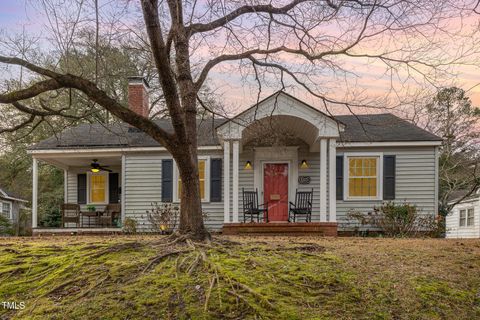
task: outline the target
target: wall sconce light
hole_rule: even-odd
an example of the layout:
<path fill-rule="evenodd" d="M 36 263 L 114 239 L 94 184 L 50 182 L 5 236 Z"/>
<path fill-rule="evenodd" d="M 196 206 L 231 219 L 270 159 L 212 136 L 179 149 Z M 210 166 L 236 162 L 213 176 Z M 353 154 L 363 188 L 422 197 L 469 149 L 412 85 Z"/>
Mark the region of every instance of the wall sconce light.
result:
<path fill-rule="evenodd" d="M 308 169 L 309 167 L 307 162 L 304 158 L 301 162 L 300 168 L 303 169 Z"/>
<path fill-rule="evenodd" d="M 244 169 L 249 170 L 251 170 L 253 168 L 252 165 L 251 161 L 247 161 L 244 167 Z"/>

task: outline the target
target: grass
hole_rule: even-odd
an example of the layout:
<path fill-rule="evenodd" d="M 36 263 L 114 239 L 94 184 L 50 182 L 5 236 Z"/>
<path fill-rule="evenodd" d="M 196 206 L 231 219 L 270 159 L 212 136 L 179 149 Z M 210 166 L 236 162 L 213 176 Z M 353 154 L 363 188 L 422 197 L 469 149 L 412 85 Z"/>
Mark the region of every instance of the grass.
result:
<path fill-rule="evenodd" d="M 0 239 L 0 319 L 239 319 L 480 319 L 480 240 L 338 238 L 222 237 L 210 246 L 181 244 L 166 245 L 167 240 L 159 236 L 118 236 L 114 237 L 69 237 Z M 1 301 L 25 302 L 24 310 L 7 310 L 2 307 Z"/>

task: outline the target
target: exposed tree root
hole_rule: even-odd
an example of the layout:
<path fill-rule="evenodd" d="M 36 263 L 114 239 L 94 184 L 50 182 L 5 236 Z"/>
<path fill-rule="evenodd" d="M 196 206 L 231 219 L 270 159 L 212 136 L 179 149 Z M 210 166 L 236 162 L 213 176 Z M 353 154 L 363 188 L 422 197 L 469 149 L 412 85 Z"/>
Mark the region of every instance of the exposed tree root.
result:
<path fill-rule="evenodd" d="M 188 252 L 193 251 L 190 249 L 186 249 L 188 250 L 178 250 L 166 252 L 162 253 L 151 259 L 147 266 L 143 269 L 142 274 L 150 270 L 155 266 L 159 264 L 164 259 L 170 256 L 177 255 Z"/>

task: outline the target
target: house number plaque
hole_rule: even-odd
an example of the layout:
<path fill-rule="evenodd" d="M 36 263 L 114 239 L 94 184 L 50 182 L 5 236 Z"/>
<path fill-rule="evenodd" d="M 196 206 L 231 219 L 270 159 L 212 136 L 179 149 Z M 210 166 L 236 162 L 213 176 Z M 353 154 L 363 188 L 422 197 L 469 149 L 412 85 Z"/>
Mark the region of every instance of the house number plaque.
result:
<path fill-rule="evenodd" d="M 299 176 L 298 179 L 298 183 L 302 185 L 306 185 L 310 184 L 311 180 L 310 176 Z"/>

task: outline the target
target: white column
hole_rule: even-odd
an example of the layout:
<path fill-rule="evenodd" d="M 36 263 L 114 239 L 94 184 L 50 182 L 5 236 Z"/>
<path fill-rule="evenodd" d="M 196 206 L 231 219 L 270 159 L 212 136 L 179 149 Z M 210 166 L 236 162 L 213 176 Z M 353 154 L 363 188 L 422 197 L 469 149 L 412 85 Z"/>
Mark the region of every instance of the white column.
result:
<path fill-rule="evenodd" d="M 233 221 L 234 223 L 238 223 L 239 219 L 239 141 L 234 139 L 233 144 L 233 180 L 233 186 L 232 190 L 233 196 L 232 195 L 233 201 Z"/>
<path fill-rule="evenodd" d="M 32 228 L 37 228 L 37 221 L 38 213 L 37 209 L 38 205 L 38 160 L 35 158 L 33 158 L 32 177 L 33 178 L 32 185 Z"/>
<path fill-rule="evenodd" d="M 64 203 L 68 203 L 68 172 L 65 168 L 64 171 Z"/>
<path fill-rule="evenodd" d="M 329 222 L 336 222 L 336 139 L 329 139 Z"/>
<path fill-rule="evenodd" d="M 224 157 L 223 161 L 224 165 L 223 167 L 224 201 L 224 223 L 230 223 L 230 141 L 225 139 L 224 144 Z"/>
<path fill-rule="evenodd" d="M 122 164 L 121 165 L 121 178 L 120 176 L 121 182 L 121 226 L 125 220 L 126 208 L 125 206 L 126 202 L 126 193 L 125 195 L 126 187 L 126 158 L 124 154 L 123 153 L 121 160 Z"/>
<path fill-rule="evenodd" d="M 327 220 L 327 163 L 327 139 L 320 139 L 320 222 L 326 222 Z"/>

